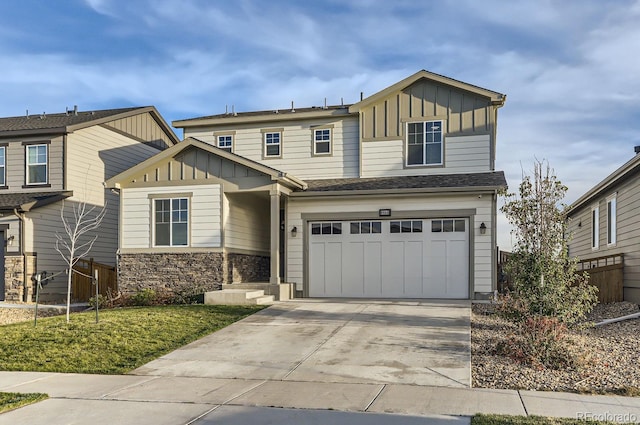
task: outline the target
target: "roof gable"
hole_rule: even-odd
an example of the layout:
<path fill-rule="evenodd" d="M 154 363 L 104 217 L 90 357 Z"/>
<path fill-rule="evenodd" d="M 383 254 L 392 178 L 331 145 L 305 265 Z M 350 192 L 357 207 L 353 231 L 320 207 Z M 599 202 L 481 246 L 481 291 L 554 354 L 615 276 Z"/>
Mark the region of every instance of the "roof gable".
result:
<path fill-rule="evenodd" d="M 276 181 L 293 188 L 303 188 L 307 185 L 300 180 L 280 171 L 226 151 L 194 138 L 188 138 L 182 142 L 168 149 L 163 151 L 126 171 L 106 181 L 106 186 L 113 188 L 119 188 L 142 182 L 159 183 L 165 183 L 173 181 L 221 179 L 230 180 L 249 177 L 268 177 L 269 181 Z"/>

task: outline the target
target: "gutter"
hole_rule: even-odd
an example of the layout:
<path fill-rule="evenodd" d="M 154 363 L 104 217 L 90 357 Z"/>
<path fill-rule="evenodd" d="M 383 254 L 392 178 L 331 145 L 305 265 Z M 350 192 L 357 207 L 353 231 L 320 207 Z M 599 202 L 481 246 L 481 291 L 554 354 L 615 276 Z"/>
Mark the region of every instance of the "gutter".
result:
<path fill-rule="evenodd" d="M 453 193 L 457 194 L 470 193 L 476 194 L 481 192 L 491 194 L 495 193 L 501 187 L 491 186 L 479 186 L 477 187 L 464 187 L 454 188 L 448 187 L 426 188 L 411 188 L 389 189 L 350 190 L 324 191 L 316 191 L 310 190 L 303 192 L 293 192 L 289 197 L 332 197 L 370 195 L 374 196 L 391 195 L 422 194 L 440 194 Z"/>
<path fill-rule="evenodd" d="M 13 208 L 13 214 L 20 220 L 19 231 L 19 242 L 20 254 L 23 260 L 23 284 L 24 288 L 23 297 L 23 301 L 27 302 L 27 260 L 24 245 L 25 238 L 24 234 L 25 228 L 24 224 L 25 220 L 24 213 L 20 213 L 17 208 Z"/>

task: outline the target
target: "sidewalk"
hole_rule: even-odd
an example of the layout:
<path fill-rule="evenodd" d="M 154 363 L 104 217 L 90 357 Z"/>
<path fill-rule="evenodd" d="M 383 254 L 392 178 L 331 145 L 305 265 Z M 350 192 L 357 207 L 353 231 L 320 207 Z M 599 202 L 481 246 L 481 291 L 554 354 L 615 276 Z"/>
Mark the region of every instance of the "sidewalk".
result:
<path fill-rule="evenodd" d="M 304 423 L 317 424 L 329 423 L 338 424 L 469 424 L 471 414 L 484 413 L 602 419 L 623 422 L 640 422 L 640 398 L 582 395 L 567 393 L 434 387 L 392 384 L 360 384 L 180 377 L 88 375 L 27 372 L 0 372 L 0 391 L 49 393 L 50 399 L 0 415 L 0 425 L 22 423 L 34 425 L 73 424 L 188 424 L 200 425 L 213 423 L 242 424 Z"/>

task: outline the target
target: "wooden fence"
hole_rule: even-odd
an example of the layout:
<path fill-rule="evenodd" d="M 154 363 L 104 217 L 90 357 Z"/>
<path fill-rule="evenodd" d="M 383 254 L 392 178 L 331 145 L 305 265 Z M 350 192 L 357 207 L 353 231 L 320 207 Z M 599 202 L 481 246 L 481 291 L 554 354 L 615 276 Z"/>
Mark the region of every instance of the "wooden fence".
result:
<path fill-rule="evenodd" d="M 109 290 L 116 294 L 117 290 L 117 275 L 115 267 L 95 262 L 92 258 L 88 260 L 84 259 L 79 259 L 73 269 L 80 273 L 73 273 L 72 280 L 72 297 L 75 302 L 87 302 L 91 297 L 95 296 L 95 287 L 92 283 L 92 278 L 88 276 L 94 276 L 96 269 L 98 273 L 98 288 L 99 294 L 106 295 Z"/>
<path fill-rule="evenodd" d="M 610 303 L 623 301 L 624 258 L 624 254 L 616 254 L 607 256 L 593 258 L 583 260 L 578 263 L 578 271 L 586 271 L 589 275 L 589 283 L 599 288 L 598 297 L 600 303 Z"/>

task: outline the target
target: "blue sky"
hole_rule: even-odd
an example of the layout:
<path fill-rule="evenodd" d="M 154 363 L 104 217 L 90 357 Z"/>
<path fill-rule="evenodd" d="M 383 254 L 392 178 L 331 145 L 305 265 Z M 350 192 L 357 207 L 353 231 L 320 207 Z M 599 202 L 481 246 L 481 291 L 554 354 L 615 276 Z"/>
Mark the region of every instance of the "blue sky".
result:
<path fill-rule="evenodd" d="M 569 191 L 566 201 L 570 202 L 633 156 L 633 146 L 640 144 L 640 1 L 564 0 L 422 0 L 318 0 L 314 1 L 254 0 L 25 0 L 3 2 L 0 17 L 0 116 L 59 112 L 77 105 L 83 110 L 154 104 L 168 121 L 224 112 L 226 104 L 240 111 L 289 107 L 292 100 L 299 106 L 321 105 L 326 97 L 330 104 L 357 102 L 362 91 L 367 96 L 423 69 L 507 94 L 507 104 L 499 111 L 497 168 L 505 171 L 511 188 L 516 189 L 524 169 L 528 173 L 535 158 L 548 159 Z M 499 245 L 510 245 L 509 232 L 501 217 Z"/>

